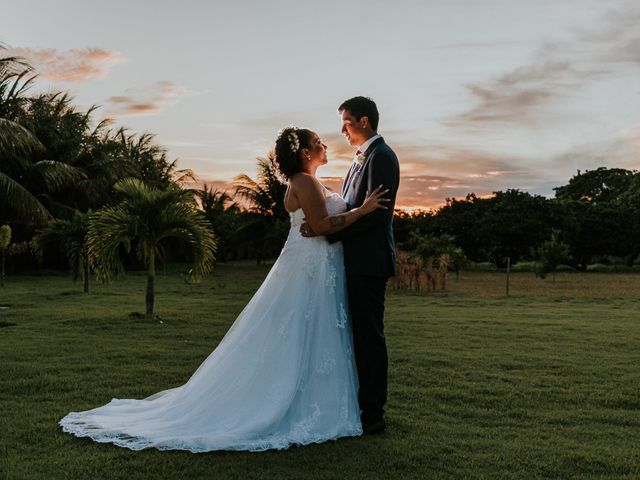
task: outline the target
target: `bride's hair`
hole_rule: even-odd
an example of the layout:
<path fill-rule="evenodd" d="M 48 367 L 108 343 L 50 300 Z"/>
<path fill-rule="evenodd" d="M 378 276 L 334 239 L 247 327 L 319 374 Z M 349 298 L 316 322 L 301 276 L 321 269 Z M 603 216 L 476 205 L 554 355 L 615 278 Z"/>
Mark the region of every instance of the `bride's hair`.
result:
<path fill-rule="evenodd" d="M 275 159 L 276 165 L 283 178 L 288 179 L 296 173 L 302 171 L 302 165 L 301 158 L 299 154 L 301 149 L 311 147 L 312 132 L 310 130 L 293 126 L 288 126 L 279 131 L 275 144 Z"/>

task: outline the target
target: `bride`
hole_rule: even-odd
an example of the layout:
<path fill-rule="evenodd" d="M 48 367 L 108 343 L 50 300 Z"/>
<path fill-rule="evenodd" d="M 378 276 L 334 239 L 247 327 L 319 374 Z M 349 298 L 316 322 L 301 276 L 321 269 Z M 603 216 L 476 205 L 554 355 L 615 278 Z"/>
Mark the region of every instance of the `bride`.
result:
<path fill-rule="evenodd" d="M 292 445 L 305 445 L 362 433 L 357 395 L 358 383 L 353 354 L 347 302 L 341 242 L 329 245 L 324 236 L 305 238 L 298 231 L 304 220 L 320 235 L 337 232 L 378 208 L 384 208 L 381 188 L 370 193 L 362 206 L 347 212 L 344 200 L 322 186 L 315 176 L 318 167 L 327 163 L 326 147 L 315 132 L 288 126 L 277 135 L 275 157 L 278 168 L 289 183 L 284 204 L 290 213 L 291 227 L 282 251 L 263 283 L 216 348 L 204 361 L 185 384 L 142 399 L 113 399 L 106 405 L 88 411 L 68 413 L 59 423 L 65 432 L 135 450 L 153 447 L 162 450 L 176 449 L 200 452 L 219 450 L 250 450 L 285 449 Z"/>

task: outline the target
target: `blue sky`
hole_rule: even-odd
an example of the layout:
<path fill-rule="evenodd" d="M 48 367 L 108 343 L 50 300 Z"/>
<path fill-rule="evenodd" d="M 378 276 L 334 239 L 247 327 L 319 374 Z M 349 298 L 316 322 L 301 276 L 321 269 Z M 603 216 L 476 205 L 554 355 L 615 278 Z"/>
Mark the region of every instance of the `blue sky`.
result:
<path fill-rule="evenodd" d="M 153 132 L 182 168 L 193 168 L 201 180 L 222 186 L 239 173 L 255 174 L 255 157 L 266 155 L 279 128 L 291 123 L 316 130 L 330 145 L 329 164 L 319 171 L 329 186 L 337 189 L 354 153 L 339 133 L 340 122 L 335 108 L 345 99 L 355 95 L 372 96 L 381 111 L 380 132 L 399 155 L 402 175 L 400 204 L 410 208 L 441 205 L 447 197 L 513 188 L 549 195 L 579 170 L 608 166 L 640 169 L 640 3 L 631 1 L 574 0 L 374 1 L 155 1 L 5 0 L 0 25 L 0 41 L 31 60 L 40 73 L 36 90 L 70 90 L 79 106 L 101 105 L 95 120 L 107 117 L 138 132 Z"/>

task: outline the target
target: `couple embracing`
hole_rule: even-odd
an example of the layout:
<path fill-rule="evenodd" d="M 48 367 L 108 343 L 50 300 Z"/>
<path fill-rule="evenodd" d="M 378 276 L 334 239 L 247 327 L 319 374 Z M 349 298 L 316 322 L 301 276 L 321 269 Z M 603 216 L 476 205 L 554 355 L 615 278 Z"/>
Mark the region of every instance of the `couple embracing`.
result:
<path fill-rule="evenodd" d="M 70 413 L 60 421 L 63 431 L 136 450 L 151 447 L 163 450 L 178 449 L 193 451 L 236 450 L 260 451 L 321 442 L 342 437 L 385 432 L 384 408 L 387 398 L 387 351 L 383 329 L 384 301 L 387 279 L 395 274 L 395 250 L 392 232 L 393 209 L 399 182 L 399 167 L 396 155 L 377 133 L 379 113 L 372 99 L 355 97 L 344 102 L 338 110 L 342 120 L 342 131 L 351 145 L 358 149 L 343 183 L 342 195 L 328 191 L 316 178 L 316 169 L 327 162 L 327 147 L 314 131 L 288 126 L 279 132 L 275 147 L 275 161 L 280 172 L 288 181 L 284 207 L 290 212 L 291 226 L 285 245 L 266 278 L 222 340 L 185 384 L 139 400 L 119 398 L 93 410 Z"/>

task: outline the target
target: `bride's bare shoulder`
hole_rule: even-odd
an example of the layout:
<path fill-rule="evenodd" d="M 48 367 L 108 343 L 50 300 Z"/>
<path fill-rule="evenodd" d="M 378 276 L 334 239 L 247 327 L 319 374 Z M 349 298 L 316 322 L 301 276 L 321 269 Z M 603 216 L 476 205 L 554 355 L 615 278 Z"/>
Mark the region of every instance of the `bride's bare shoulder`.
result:
<path fill-rule="evenodd" d="M 301 191 L 310 189 L 321 189 L 322 186 L 316 177 L 305 172 L 300 172 L 295 174 L 289 179 L 290 185 L 296 190 Z"/>
<path fill-rule="evenodd" d="M 293 183 L 302 183 L 316 181 L 318 180 L 312 175 L 308 173 L 304 172 L 298 172 L 291 176 L 289 180 Z"/>

